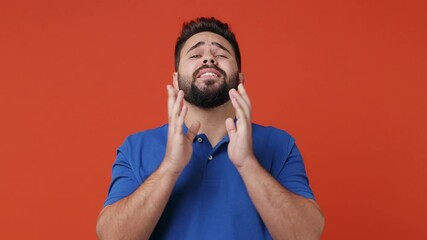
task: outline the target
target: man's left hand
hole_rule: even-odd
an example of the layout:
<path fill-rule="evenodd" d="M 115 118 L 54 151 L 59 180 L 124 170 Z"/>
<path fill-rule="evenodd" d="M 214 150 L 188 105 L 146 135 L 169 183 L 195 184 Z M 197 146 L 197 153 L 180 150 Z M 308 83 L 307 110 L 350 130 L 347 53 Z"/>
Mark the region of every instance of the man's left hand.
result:
<path fill-rule="evenodd" d="M 226 129 L 227 129 L 230 141 L 228 147 L 228 154 L 230 159 L 237 168 L 241 168 L 246 164 L 256 160 L 253 153 L 252 138 L 251 110 L 250 101 L 243 84 L 238 84 L 238 90 L 232 88 L 229 92 L 230 99 L 234 108 L 236 112 L 236 117 L 237 121 L 234 124 L 234 120 L 230 118 L 226 119 Z"/>

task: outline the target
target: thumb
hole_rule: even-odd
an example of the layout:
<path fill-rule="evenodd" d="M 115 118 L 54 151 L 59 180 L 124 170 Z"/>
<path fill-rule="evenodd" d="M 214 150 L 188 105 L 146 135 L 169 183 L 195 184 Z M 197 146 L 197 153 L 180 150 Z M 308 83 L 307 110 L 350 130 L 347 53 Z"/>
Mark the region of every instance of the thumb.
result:
<path fill-rule="evenodd" d="M 196 122 L 193 122 L 187 132 L 186 137 L 191 141 L 193 141 L 199 130 L 201 125 L 199 121 L 194 121 Z"/>

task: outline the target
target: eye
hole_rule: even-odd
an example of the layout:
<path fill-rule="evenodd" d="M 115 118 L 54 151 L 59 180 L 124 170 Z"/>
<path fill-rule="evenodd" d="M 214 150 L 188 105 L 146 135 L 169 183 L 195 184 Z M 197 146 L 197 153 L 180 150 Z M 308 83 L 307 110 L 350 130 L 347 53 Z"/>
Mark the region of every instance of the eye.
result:
<path fill-rule="evenodd" d="M 227 56 L 223 55 L 216 55 L 217 58 L 227 58 Z"/>
<path fill-rule="evenodd" d="M 200 58 L 201 56 L 202 55 L 194 54 L 196 55 L 191 55 L 190 58 Z"/>

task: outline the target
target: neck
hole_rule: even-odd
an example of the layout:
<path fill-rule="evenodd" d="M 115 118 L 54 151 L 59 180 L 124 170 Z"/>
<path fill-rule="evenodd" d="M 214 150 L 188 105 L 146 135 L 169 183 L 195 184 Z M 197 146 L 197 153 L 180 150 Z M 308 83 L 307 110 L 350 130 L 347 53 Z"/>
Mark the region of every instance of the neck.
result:
<path fill-rule="evenodd" d="M 192 105 L 187 102 L 185 103 L 188 107 L 188 112 L 185 121 L 185 123 L 189 128 L 194 121 L 199 121 L 201 125 L 199 132 L 205 134 L 209 140 L 212 146 L 215 146 L 227 133 L 225 125 L 225 120 L 228 118 L 235 118 L 235 111 L 230 101 L 229 101 L 224 104 L 215 108 L 209 109 L 202 109 L 193 105 Z"/>

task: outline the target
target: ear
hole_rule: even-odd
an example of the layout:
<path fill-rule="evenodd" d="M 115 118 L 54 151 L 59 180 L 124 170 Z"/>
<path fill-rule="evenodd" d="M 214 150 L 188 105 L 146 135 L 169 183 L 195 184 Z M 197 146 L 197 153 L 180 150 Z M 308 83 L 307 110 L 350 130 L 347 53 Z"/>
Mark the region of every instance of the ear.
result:
<path fill-rule="evenodd" d="M 178 79 L 178 72 L 174 72 L 173 75 L 173 87 L 177 90 L 179 90 Z"/>
<path fill-rule="evenodd" d="M 245 77 L 243 73 L 241 71 L 239 74 L 239 83 L 245 84 L 244 83 L 245 81 Z"/>

